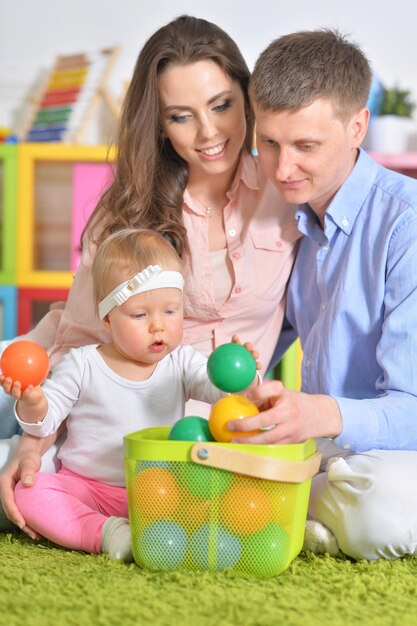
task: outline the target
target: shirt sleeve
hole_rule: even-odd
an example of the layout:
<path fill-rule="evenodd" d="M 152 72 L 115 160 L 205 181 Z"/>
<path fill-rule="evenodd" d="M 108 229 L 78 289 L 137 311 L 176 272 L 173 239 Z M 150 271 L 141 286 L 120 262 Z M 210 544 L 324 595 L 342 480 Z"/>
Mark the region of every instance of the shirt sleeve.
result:
<path fill-rule="evenodd" d="M 43 420 L 34 424 L 25 422 L 20 419 L 15 409 L 16 419 L 24 431 L 31 435 L 39 437 L 46 437 L 56 432 L 60 425 L 70 413 L 71 409 L 78 400 L 80 392 L 81 386 L 84 359 L 80 350 L 71 350 L 56 367 L 53 372 L 52 376 L 43 383 L 42 387 L 48 403 L 48 410 Z"/>
<path fill-rule="evenodd" d="M 339 406 L 343 423 L 342 433 L 335 439 L 335 443 L 342 448 L 358 451 L 378 449 L 417 450 L 417 333 L 415 327 L 415 320 L 417 309 L 417 215 L 410 212 L 408 217 L 393 233 L 388 249 L 386 269 L 386 276 L 382 332 L 376 351 L 376 358 L 382 373 L 375 383 L 377 395 L 375 398 L 358 400 L 339 397 L 335 398 Z"/>
<path fill-rule="evenodd" d="M 182 376 L 185 392 L 185 400 L 193 399 L 212 404 L 227 394 L 215 387 L 210 381 L 207 374 L 207 357 L 196 351 L 190 346 L 181 346 L 178 353 L 180 361 L 180 366 L 182 370 Z"/>

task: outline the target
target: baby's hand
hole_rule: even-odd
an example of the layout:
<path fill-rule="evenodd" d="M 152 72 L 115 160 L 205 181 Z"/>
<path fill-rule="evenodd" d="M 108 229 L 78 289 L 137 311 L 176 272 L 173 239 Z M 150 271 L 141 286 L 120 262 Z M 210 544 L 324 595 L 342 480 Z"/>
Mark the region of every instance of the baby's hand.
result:
<path fill-rule="evenodd" d="M 252 355 L 256 363 L 256 369 L 261 371 L 262 367 L 262 363 L 258 360 L 259 358 L 259 353 L 253 346 L 250 342 L 245 342 L 243 345 Z M 241 342 L 238 335 L 233 335 L 232 338 L 232 343 L 235 343 L 241 345 Z M 259 382 L 259 378 L 260 377 L 256 376 L 254 381 L 255 383 L 254 387 L 255 385 L 256 387 Z M 253 386 L 252 384 L 251 387 Z"/>
<path fill-rule="evenodd" d="M 6 394 L 11 396 L 17 400 L 36 402 L 42 397 L 43 393 L 40 386 L 35 387 L 29 384 L 22 392 L 21 386 L 21 382 L 16 380 L 14 382 L 10 377 L 6 377 L 0 373 L 0 385 L 3 389 Z"/>

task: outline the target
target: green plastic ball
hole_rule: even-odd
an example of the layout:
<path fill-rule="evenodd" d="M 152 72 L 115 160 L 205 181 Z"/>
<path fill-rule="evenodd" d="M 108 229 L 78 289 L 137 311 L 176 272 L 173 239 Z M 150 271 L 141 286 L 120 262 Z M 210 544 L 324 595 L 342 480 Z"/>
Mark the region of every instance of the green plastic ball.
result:
<path fill-rule="evenodd" d="M 232 343 L 228 343 L 217 347 L 208 358 L 207 369 L 208 376 L 213 385 L 222 390 L 230 393 L 234 393 L 245 389 L 251 384 L 255 377 L 256 373 L 256 362 L 251 353 L 243 345 Z"/>
<path fill-rule="evenodd" d="M 206 419 L 196 416 L 187 416 L 177 421 L 172 427 L 169 432 L 168 437 L 169 440 L 182 441 L 190 441 L 201 442 L 214 441 L 209 428 L 208 422 Z"/>
<path fill-rule="evenodd" d="M 191 493 L 199 498 L 206 500 L 215 498 L 221 495 L 227 491 L 231 483 L 233 477 L 232 473 L 227 471 L 200 465 L 188 463 L 184 463 L 181 468 L 179 477 L 181 482 Z"/>
<path fill-rule="evenodd" d="M 284 570 L 288 566 L 289 548 L 289 536 L 285 529 L 275 523 L 270 523 L 267 527 L 256 533 L 243 538 L 242 543 L 242 551 L 243 555 L 239 565 L 244 572 L 260 578 L 275 576 Z"/>

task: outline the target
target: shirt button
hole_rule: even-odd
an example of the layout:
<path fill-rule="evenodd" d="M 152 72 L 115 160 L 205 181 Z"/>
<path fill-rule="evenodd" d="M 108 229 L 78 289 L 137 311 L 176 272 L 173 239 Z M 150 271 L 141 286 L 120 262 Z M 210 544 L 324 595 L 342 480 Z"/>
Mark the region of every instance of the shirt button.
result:
<path fill-rule="evenodd" d="M 322 302 L 321 309 L 323 311 L 325 311 L 327 308 L 327 304 L 325 301 L 323 304 Z"/>
<path fill-rule="evenodd" d="M 282 243 L 280 241 L 276 241 L 276 246 L 279 247 L 277 248 L 282 247 Z"/>
<path fill-rule="evenodd" d="M 230 229 L 228 232 L 229 236 L 234 237 L 236 234 L 236 230 L 234 229 Z"/>
<path fill-rule="evenodd" d="M 236 292 L 234 293 L 240 294 L 242 290 L 241 289 L 240 287 L 236 287 L 234 291 Z"/>
<path fill-rule="evenodd" d="M 342 221 L 343 226 L 347 227 L 349 225 L 349 221 L 347 217 L 345 216 Z"/>
<path fill-rule="evenodd" d="M 305 364 L 307 368 L 310 368 L 311 364 L 311 363 L 310 359 L 307 359 Z"/>
<path fill-rule="evenodd" d="M 330 250 L 330 246 L 327 245 L 323 247 L 323 251 L 326 253 L 328 253 Z"/>
<path fill-rule="evenodd" d="M 240 257 L 240 252 L 236 251 L 238 252 L 234 252 L 232 255 L 234 259 L 239 259 Z"/>

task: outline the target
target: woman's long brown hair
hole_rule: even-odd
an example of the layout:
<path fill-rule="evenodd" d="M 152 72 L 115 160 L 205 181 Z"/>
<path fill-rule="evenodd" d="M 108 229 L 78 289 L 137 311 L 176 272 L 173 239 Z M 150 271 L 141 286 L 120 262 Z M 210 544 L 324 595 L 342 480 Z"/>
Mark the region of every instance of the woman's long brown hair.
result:
<path fill-rule="evenodd" d="M 174 151 L 169 140 L 163 137 L 160 121 L 158 83 L 158 75 L 171 64 L 184 65 L 201 60 L 211 60 L 217 63 L 227 75 L 240 84 L 243 93 L 248 114 L 245 147 L 250 152 L 253 132 L 253 116 L 248 97 L 249 70 L 235 42 L 219 27 L 205 20 L 189 16 L 181 16 L 155 32 L 145 44 L 139 55 L 125 99 L 119 124 L 114 182 L 104 194 L 83 231 L 98 244 L 111 233 L 126 227 L 148 228 L 159 232 L 169 240 L 181 257 L 188 250 L 187 237 L 182 217 L 183 194 L 188 180 L 188 164 Z"/>

